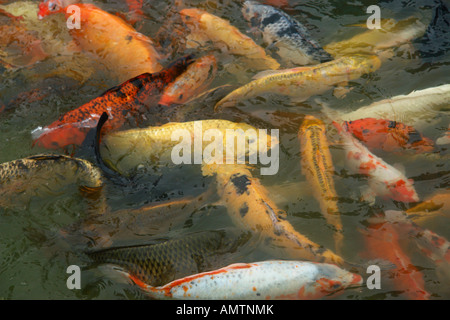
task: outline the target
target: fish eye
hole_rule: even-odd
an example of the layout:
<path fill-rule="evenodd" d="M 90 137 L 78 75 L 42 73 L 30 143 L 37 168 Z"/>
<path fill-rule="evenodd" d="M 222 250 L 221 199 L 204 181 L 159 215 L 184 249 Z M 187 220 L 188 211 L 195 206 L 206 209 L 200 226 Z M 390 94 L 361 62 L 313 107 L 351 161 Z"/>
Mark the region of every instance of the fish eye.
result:
<path fill-rule="evenodd" d="M 51 1 L 50 1 L 48 5 L 50 11 L 55 11 L 57 8 L 57 4 Z"/>
<path fill-rule="evenodd" d="M 183 97 L 183 94 L 180 94 L 179 97 L 180 101 Z"/>

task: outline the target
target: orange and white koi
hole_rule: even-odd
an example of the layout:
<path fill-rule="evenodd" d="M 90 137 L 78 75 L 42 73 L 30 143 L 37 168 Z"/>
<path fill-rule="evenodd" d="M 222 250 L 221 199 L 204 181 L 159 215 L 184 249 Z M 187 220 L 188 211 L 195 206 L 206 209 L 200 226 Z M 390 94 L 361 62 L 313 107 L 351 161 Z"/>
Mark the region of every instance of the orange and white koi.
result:
<path fill-rule="evenodd" d="M 328 223 L 334 227 L 334 238 L 337 252 L 341 251 L 343 238 L 343 228 L 338 206 L 337 201 L 337 196 L 333 179 L 334 166 L 333 166 L 331 154 L 328 147 L 325 125 L 322 121 L 312 116 L 307 115 L 304 119 L 299 131 L 298 135 L 301 145 L 301 157 L 302 171 L 313 190 L 314 196 L 320 204 L 321 211 Z"/>
<path fill-rule="evenodd" d="M 215 111 L 221 107 L 230 106 L 239 99 L 246 99 L 266 93 L 274 93 L 286 95 L 293 97 L 299 102 L 307 100 L 311 96 L 325 92 L 334 86 L 341 83 L 358 78 L 364 74 L 372 72 L 378 69 L 381 65 L 381 60 L 375 56 L 370 56 L 357 55 L 344 57 L 339 59 L 309 67 L 301 67 L 290 69 L 274 71 L 264 71 L 256 75 L 253 81 L 245 85 L 234 90 L 218 102 L 215 107 Z"/>
<path fill-rule="evenodd" d="M 159 102 L 159 104 L 167 106 L 174 104 L 182 104 L 188 101 L 204 91 L 211 83 L 214 79 L 217 71 L 217 65 L 215 55 L 208 55 L 198 59 L 188 67 L 186 71 L 182 74 L 172 83 L 166 88 Z"/>
<path fill-rule="evenodd" d="M 383 259 L 392 263 L 397 267 L 392 272 L 393 283 L 397 291 L 402 291 L 408 299 L 418 300 L 425 300 L 429 299 L 430 295 L 425 289 L 425 285 L 422 273 L 413 265 L 410 259 L 404 252 L 399 241 L 399 235 L 395 227 L 389 222 L 384 221 L 380 223 L 372 223 L 365 234 L 366 244 L 369 256 L 374 259 Z"/>
<path fill-rule="evenodd" d="M 150 286 L 124 270 L 116 269 L 121 275 L 135 283 L 151 297 L 158 299 L 207 299 L 216 300 L 220 299 L 273 300 L 305 300 L 318 299 L 345 289 L 362 285 L 362 279 L 360 275 L 349 272 L 334 265 L 299 261 L 270 260 L 261 262 L 247 263 L 238 263 L 219 269 L 192 275 L 171 282 L 163 286 L 156 287 Z"/>
<path fill-rule="evenodd" d="M 341 265 L 344 261 L 342 257 L 323 247 L 314 242 L 294 229 L 291 223 L 285 219 L 286 213 L 278 207 L 270 198 L 267 191 L 258 179 L 254 178 L 249 170 L 243 165 L 222 164 L 224 165 L 203 165 L 203 175 L 216 175 L 217 191 L 220 197 L 221 201 L 227 208 L 228 213 L 236 225 L 245 230 L 258 233 L 272 241 L 276 244 L 277 248 L 281 247 L 292 259 L 306 259 L 312 261 L 332 263 Z"/>
<path fill-rule="evenodd" d="M 191 32 L 188 38 L 187 47 L 195 47 L 200 43 L 204 43 L 209 40 L 216 46 L 220 47 L 229 53 L 245 57 L 249 65 L 254 68 L 260 69 L 279 69 L 279 63 L 274 59 L 266 54 L 265 50 L 254 42 L 251 38 L 243 34 L 235 27 L 231 25 L 228 21 L 200 9 L 192 8 L 180 10 L 180 12 L 183 22 L 187 25 Z"/>
<path fill-rule="evenodd" d="M 347 163 L 351 170 L 356 173 L 365 175 L 369 177 L 369 184 L 373 192 L 377 195 L 386 198 L 390 198 L 397 201 L 406 202 L 418 202 L 419 198 L 413 185 L 414 180 L 406 178 L 404 174 L 372 153 L 348 131 L 336 122 L 332 122 L 338 130 L 343 141 L 343 145 L 347 153 L 346 157 Z"/>
<path fill-rule="evenodd" d="M 102 63 L 113 73 L 117 76 L 120 82 L 130 79 L 144 73 L 152 73 L 160 71 L 162 67 L 159 62 L 161 58 L 154 46 L 154 42 L 148 37 L 138 32 L 124 21 L 118 17 L 107 12 L 91 4 L 78 3 L 74 5 L 80 9 L 80 28 L 71 29 L 70 33 L 76 44 L 84 51 L 92 54 L 99 58 Z M 65 7 L 65 3 L 58 0 L 48 0 L 40 3 L 39 15 L 40 19 L 49 14 L 64 13 L 68 19 L 73 13 Z"/>

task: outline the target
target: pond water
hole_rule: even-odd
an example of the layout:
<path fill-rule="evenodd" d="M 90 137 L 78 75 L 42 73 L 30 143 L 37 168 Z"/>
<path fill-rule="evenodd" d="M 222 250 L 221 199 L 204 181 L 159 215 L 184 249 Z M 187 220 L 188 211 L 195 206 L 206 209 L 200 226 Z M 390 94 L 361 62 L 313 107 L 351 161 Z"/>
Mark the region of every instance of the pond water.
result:
<path fill-rule="evenodd" d="M 91 265 L 82 253 L 83 244 L 62 240 L 62 230 L 71 229 L 76 239 L 78 231 L 69 227 L 84 219 L 92 209 L 92 204 L 84 199 L 75 186 L 48 197 L 36 198 L 12 208 L 0 208 L 0 299 L 146 299 L 136 287 L 116 282 Z M 344 98 L 334 98 L 332 90 L 318 96 L 335 109 L 350 111 L 382 99 L 448 83 L 450 71 L 449 13 L 435 13 L 436 4 L 429 1 L 331 1 L 291 1 L 283 10 L 307 26 L 314 38 L 323 45 L 348 38 L 366 29 L 356 24 L 366 24 L 368 6 L 375 4 L 381 8 L 381 18 L 404 19 L 414 15 L 428 25 L 434 18 L 435 24 L 421 37 L 412 41 L 410 46 L 398 49 L 379 69 L 347 84 L 351 89 Z M 297 134 L 305 114 L 324 118 L 313 97 L 301 103 L 292 101 L 289 97 L 271 94 L 239 101 L 236 108 L 227 108 L 219 113 L 214 113 L 213 105 L 231 91 L 226 85 L 236 86 L 246 84 L 257 71 L 225 54 L 218 54 L 218 72 L 210 88 L 221 87 L 199 99 L 148 118 L 148 125 L 169 122 L 219 118 L 245 122 L 259 128 L 280 130 L 280 167 L 276 175 L 260 175 L 258 170 L 251 171 L 269 191 L 269 196 L 287 215 L 287 220 L 301 233 L 327 248 L 334 248 L 333 233 L 320 212 L 319 204 L 311 194 L 300 164 L 300 152 Z M 65 56 L 60 54 L 70 41 L 67 30 L 51 26 L 50 32 L 55 55 L 29 67 L 16 69 L 0 68 L 0 99 L 5 104 L 23 94 L 38 88 L 43 95 L 37 100 L 27 95 L 0 114 L 0 163 L 50 151 L 32 146 L 31 131 L 37 127 L 48 125 L 64 113 L 89 101 L 118 83 L 108 72 L 115 67 L 93 64 L 82 52 Z M 334 177 L 344 232 L 343 258 L 355 264 L 368 265 L 363 232 L 371 215 L 388 210 L 405 210 L 413 205 L 379 198 L 373 203 L 360 200 L 368 180 L 361 176 L 350 174 L 345 162 L 345 153 L 328 122 L 330 148 L 335 169 Z M 108 211 L 130 210 L 154 203 L 199 195 L 214 189 L 214 178 L 203 177 L 198 164 L 159 169 L 139 174 L 129 186 L 106 179 L 103 191 Z M 135 25 L 140 32 L 154 39 L 164 56 L 162 63 L 166 65 L 175 59 L 196 50 L 184 48 L 182 34 L 174 32 L 181 23 L 177 15 L 180 8 L 197 7 L 223 18 L 263 46 L 261 37 L 250 33 L 248 24 L 241 14 L 242 1 L 221 0 L 217 1 L 158 1 L 146 0 L 143 7 L 144 18 Z M 402 168 L 408 178 L 412 179 L 420 200 L 449 188 L 450 167 L 448 145 L 436 146 L 433 153 L 417 155 L 382 152 L 378 154 L 388 163 Z M 224 207 L 214 205 L 217 200 L 213 193 L 207 206 L 190 208 L 185 217 L 162 233 L 153 227 L 143 234 L 134 234 L 132 229 L 122 234 L 124 243 L 146 243 L 177 238 L 197 231 L 222 229 L 234 226 Z M 433 299 L 450 299 L 450 278 L 440 277 L 433 262 L 420 253 L 407 235 L 402 235 L 400 241 L 413 264 L 423 275 L 426 289 Z M 365 286 L 349 289 L 331 299 L 407 299 L 403 292 L 397 289 L 387 272 L 383 272 L 381 289 L 370 290 Z M 268 259 L 283 258 L 283 254 L 267 253 L 262 246 L 245 245 L 239 250 L 228 255 L 225 261 L 214 261 L 218 268 L 222 263 L 262 261 Z M 450 113 L 433 114 L 417 130 L 434 141 L 448 130 Z M 450 240 L 449 217 L 435 217 L 421 225 Z M 82 269 L 81 290 L 69 290 L 66 285 L 68 265 L 79 265 Z M 125 1 L 92 1 L 107 12 L 124 13 L 128 11 Z M 365 280 L 369 274 L 361 274 Z"/>

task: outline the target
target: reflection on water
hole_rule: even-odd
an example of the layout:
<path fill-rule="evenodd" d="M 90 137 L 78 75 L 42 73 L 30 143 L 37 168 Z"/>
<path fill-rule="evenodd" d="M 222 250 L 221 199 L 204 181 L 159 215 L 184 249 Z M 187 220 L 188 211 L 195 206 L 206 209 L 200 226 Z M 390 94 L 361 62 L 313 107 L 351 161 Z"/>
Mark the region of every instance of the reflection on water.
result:
<path fill-rule="evenodd" d="M 103 189 L 108 207 L 98 206 L 73 187 L 47 197 L 30 199 L 12 208 L 0 208 L 0 297 L 8 299 L 141 299 L 145 296 L 134 287 L 114 281 L 91 266 L 82 252 L 86 247 L 150 243 L 178 238 L 199 231 L 224 229 L 235 225 L 218 201 L 213 177 L 203 177 L 198 164 L 167 168 L 145 168 L 127 182 L 106 179 Z M 333 230 L 326 222 L 301 170 L 300 149 L 297 133 L 306 114 L 323 118 L 320 108 L 313 98 L 300 103 L 282 95 L 268 94 L 238 101 L 237 108 L 227 108 L 219 113 L 214 113 L 213 106 L 233 89 L 248 82 L 257 71 L 249 68 L 239 60 L 218 51 L 218 72 L 211 88 L 219 88 L 185 105 L 151 110 L 141 126 L 170 122 L 218 118 L 246 122 L 257 128 L 280 128 L 280 168 L 275 176 L 261 176 L 258 169 L 253 171 L 278 207 L 286 212 L 286 218 L 297 231 L 327 248 L 334 248 Z M 0 163 L 49 151 L 32 147 L 31 130 L 50 124 L 61 114 L 85 103 L 117 84 L 116 79 L 110 76 L 113 67 L 96 63 L 82 52 L 68 53 L 70 37 L 58 26 L 62 21 L 55 17 L 45 21 L 46 29 L 33 35 L 43 39 L 42 45 L 52 56 L 31 66 L 11 68 L 0 65 L 0 110 L 5 107 L 0 114 Z M 400 48 L 374 72 L 349 83 L 350 91 L 342 98 L 336 98 L 331 90 L 318 96 L 334 109 L 347 112 L 383 99 L 448 83 L 450 68 L 449 12 L 441 1 L 417 1 L 379 1 L 383 18 L 404 19 L 414 16 L 428 26 L 425 35 Z M 366 280 L 365 267 L 369 261 L 364 241 L 364 232 L 372 215 L 388 210 L 406 210 L 414 205 L 379 198 L 373 203 L 361 199 L 368 181 L 364 176 L 351 173 L 345 165 L 345 154 L 333 126 L 327 122 L 326 127 L 335 174 L 334 179 L 344 233 L 342 255 Z M 242 1 L 183 1 L 182 7 L 177 6 L 179 2 L 166 0 L 144 5 L 144 18 L 135 25 L 140 32 L 154 39 L 162 55 L 164 65 L 194 49 L 186 49 L 181 19 L 176 13 L 183 7 L 198 7 L 224 18 L 262 45 L 261 35 L 251 33 L 240 11 Z M 290 0 L 284 10 L 307 26 L 317 41 L 323 45 L 349 38 L 365 30 L 360 24 L 367 20 L 366 8 L 373 3 L 367 0 L 352 2 L 342 6 L 342 1 L 302 1 Z M 450 172 L 448 145 L 437 145 L 432 153 L 415 154 L 380 151 L 375 153 L 388 163 L 400 169 L 412 180 L 420 198 L 425 200 L 440 192 L 448 192 Z M 426 289 L 434 299 L 450 298 L 449 279 L 413 245 L 413 239 L 405 235 L 399 239 L 412 263 L 423 275 Z M 389 279 L 389 266 L 382 270 L 382 289 L 370 290 L 365 287 L 346 291 L 335 299 L 400 299 L 405 298 Z M 264 246 L 247 244 L 230 253 L 222 263 L 259 261 L 285 257 L 276 250 L 265 250 Z M 448 129 L 450 119 L 448 110 L 431 114 L 415 128 L 433 141 L 443 136 Z M 420 222 L 422 226 L 450 240 L 448 204 L 438 215 Z M 73 264 L 82 267 L 82 289 L 70 291 L 66 288 L 67 267 Z M 145 216 L 156 204 L 192 199 L 188 206 L 178 204 L 168 210 L 170 220 L 156 216 Z M 123 1 L 93 1 L 109 12 L 125 14 L 128 10 Z M 105 208 L 97 215 L 86 215 L 99 207 Z M 98 237 L 98 231 L 107 236 Z"/>

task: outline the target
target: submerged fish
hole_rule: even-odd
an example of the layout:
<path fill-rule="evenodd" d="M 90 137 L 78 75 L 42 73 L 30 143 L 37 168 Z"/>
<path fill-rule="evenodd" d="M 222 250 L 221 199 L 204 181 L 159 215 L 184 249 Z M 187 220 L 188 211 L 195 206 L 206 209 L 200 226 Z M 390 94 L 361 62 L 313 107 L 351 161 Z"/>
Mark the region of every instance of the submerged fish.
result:
<path fill-rule="evenodd" d="M 381 29 L 375 29 L 366 31 L 358 34 L 349 39 L 331 43 L 323 47 L 325 50 L 336 58 L 347 55 L 362 54 L 377 54 L 381 51 L 391 48 L 397 47 L 423 35 L 425 33 L 427 26 L 421 22 L 419 18 L 411 17 L 397 22 L 392 19 L 381 20 Z"/>
<path fill-rule="evenodd" d="M 430 115 L 435 116 L 438 111 L 448 110 L 450 98 L 450 84 L 446 84 L 440 86 L 414 91 L 407 95 L 401 95 L 375 102 L 369 105 L 348 113 L 341 113 L 339 117 L 346 121 L 352 121 L 364 118 L 370 118 L 394 120 L 409 125 L 414 126 L 416 122 L 422 119 L 428 119 Z"/>
<path fill-rule="evenodd" d="M 209 270 L 219 263 L 219 255 L 223 260 L 225 254 L 233 252 L 248 240 L 249 236 L 233 230 L 217 230 L 200 232 L 188 235 L 181 238 L 174 239 L 159 243 L 148 245 L 140 245 L 125 247 L 110 248 L 102 250 L 87 252 L 87 255 L 95 262 L 101 264 L 112 264 L 123 268 L 133 276 L 133 278 L 152 286 L 160 286 L 181 277 L 204 271 Z"/>
<path fill-rule="evenodd" d="M 324 123 L 320 120 L 312 116 L 307 115 L 304 119 L 299 131 L 298 135 L 301 145 L 301 157 L 302 171 L 311 186 L 315 198 L 320 204 L 321 211 L 328 223 L 334 227 L 334 238 L 337 252 L 341 251 L 343 243 L 343 227 L 340 216 L 337 200 L 338 197 L 335 189 L 333 177 L 334 171 L 331 154 L 328 147 L 328 142 L 326 136 L 326 131 Z"/>
<path fill-rule="evenodd" d="M 414 188 L 412 179 L 407 179 L 404 174 L 372 153 L 360 142 L 355 138 L 342 126 L 338 122 L 333 122 L 339 133 L 343 141 L 343 146 L 346 152 L 346 156 L 347 164 L 353 172 L 365 175 L 369 177 L 369 185 L 372 191 L 377 195 L 386 198 L 390 198 L 397 201 L 406 202 L 418 202 L 419 198 Z"/>
<path fill-rule="evenodd" d="M 172 83 L 166 88 L 159 102 L 162 105 L 169 106 L 172 104 L 182 104 L 188 101 L 204 91 L 211 83 L 214 80 L 217 70 L 216 58 L 212 55 L 207 55 L 198 59 L 189 66 L 186 71 L 182 74 Z"/>
<path fill-rule="evenodd" d="M 278 208 L 268 195 L 268 192 L 244 165 L 222 164 L 224 165 L 203 165 L 203 175 L 216 175 L 217 191 L 222 203 L 227 207 L 227 211 L 235 224 L 245 230 L 257 233 L 270 240 L 279 248 L 283 248 L 283 252 L 286 252 L 291 258 L 298 259 L 305 259 L 313 261 L 341 264 L 344 262 L 342 258 L 331 251 L 315 243 L 295 230 L 293 226 L 285 219 L 286 213 L 282 210 Z"/>
<path fill-rule="evenodd" d="M 159 71 L 163 68 L 159 62 L 161 57 L 154 47 L 154 43 L 152 39 L 138 32 L 132 27 L 120 18 L 105 11 L 91 4 L 76 3 L 75 6 L 79 8 L 80 16 L 80 28 L 74 28 L 69 30 L 72 37 L 75 42 L 83 51 L 91 53 L 97 57 L 117 78 L 121 82 L 127 80 L 145 73 L 154 73 Z M 73 11 L 68 9 L 72 1 L 47 0 L 39 4 L 39 17 L 42 18 L 49 14 L 64 13 L 67 19 L 72 19 Z"/>
<path fill-rule="evenodd" d="M 399 152 L 409 150 L 419 153 L 433 152 L 434 148 L 434 144 L 432 140 L 425 137 L 412 126 L 405 125 L 400 122 L 382 119 L 368 118 L 349 121 L 344 121 L 344 127 L 367 146 L 371 151 L 382 150 L 389 152 Z"/>
<path fill-rule="evenodd" d="M 60 155 L 37 155 L 0 164 L 0 206 L 7 206 L 16 203 L 24 204 L 33 197 L 40 197 L 61 194 L 65 186 L 74 185 L 78 185 L 81 192 L 91 194 L 99 193 L 103 185 L 103 180 L 101 171 L 95 166 L 86 160 Z"/>
<path fill-rule="evenodd" d="M 450 144 L 450 127 L 449 125 L 447 132 L 436 140 L 436 144 L 439 145 L 443 145 Z"/>
<path fill-rule="evenodd" d="M 98 97 L 83 105 L 78 108 L 64 114 L 59 119 L 43 129 L 40 127 L 32 132 L 35 145 L 49 149 L 63 148 L 70 145 L 81 145 L 90 129 L 96 127 L 98 120 L 103 112 L 107 112 L 109 116 L 109 120 L 105 127 L 106 130 L 118 129 L 131 117 L 136 117 L 153 103 L 157 103 L 157 99 L 162 90 L 179 76 L 194 61 L 190 55 L 179 59 L 163 70 L 157 73 L 152 74 L 146 73 L 127 81 L 120 85 L 110 89 Z"/>
<path fill-rule="evenodd" d="M 323 49 L 318 42 L 314 40 L 305 26 L 284 12 L 269 5 L 264 5 L 255 1 L 244 1 L 242 12 L 246 19 L 251 23 L 252 27 L 255 27 L 262 31 L 265 43 L 269 45 L 273 44 L 280 50 L 276 53 L 285 60 L 297 65 L 305 65 L 325 62 L 333 60 L 333 57 Z"/>
<path fill-rule="evenodd" d="M 399 234 L 392 224 L 388 222 L 372 223 L 367 230 L 365 237 L 368 254 L 372 259 L 381 259 L 386 260 L 394 264 L 396 268 L 392 271 L 392 277 L 394 286 L 397 291 L 401 291 L 407 298 L 415 300 L 425 300 L 429 299 L 430 295 L 425 289 L 425 285 L 422 273 L 413 265 L 410 259 L 405 253 L 399 242 Z"/>
<path fill-rule="evenodd" d="M 441 190 L 437 193 L 427 198 L 422 202 L 405 211 L 408 217 L 416 223 L 420 224 L 432 218 L 439 216 L 445 216 L 450 217 L 450 188 L 446 188 L 445 190 Z"/>
<path fill-rule="evenodd" d="M 224 163 L 229 160 L 236 161 L 241 161 L 240 156 L 253 157 L 257 155 L 258 151 L 265 152 L 278 146 L 278 141 L 277 137 L 261 132 L 254 127 L 245 123 L 239 123 L 217 119 L 183 122 L 172 122 L 159 126 L 115 132 L 109 134 L 105 136 L 101 149 L 103 159 L 119 172 L 125 174 L 139 167 L 168 166 L 175 165 L 173 154 L 183 152 L 184 163 L 202 164 L 207 161 L 216 159 Z M 209 142 L 203 141 L 211 134 L 223 137 L 219 141 Z M 218 153 L 213 156 L 206 152 L 212 153 L 211 146 L 215 146 Z M 268 143 L 260 146 L 260 140 L 264 140 Z M 242 147 L 247 149 L 242 151 Z"/>
<path fill-rule="evenodd" d="M 184 22 L 189 28 L 191 32 L 187 42 L 188 46 L 195 47 L 208 41 L 212 41 L 214 45 L 219 47 L 231 54 L 242 56 L 246 58 L 248 65 L 259 70 L 263 69 L 279 69 L 279 64 L 277 61 L 266 54 L 263 48 L 259 46 L 250 38 L 242 33 L 235 27 L 225 20 L 200 9 L 190 8 L 179 11 Z"/>
<path fill-rule="evenodd" d="M 118 271 L 126 278 L 131 280 L 146 292 L 151 297 L 158 299 L 196 299 L 203 300 L 207 299 L 218 300 L 227 299 L 244 300 L 302 300 L 319 299 L 347 288 L 360 286 L 362 282 L 362 277 L 331 264 L 322 264 L 310 262 L 275 260 L 261 262 L 233 264 L 217 270 L 205 272 L 181 278 L 159 287 L 153 287 L 141 281 L 125 271 Z"/>
<path fill-rule="evenodd" d="M 381 62 L 379 58 L 375 56 L 371 56 L 355 55 L 342 58 L 310 67 L 300 67 L 291 69 L 260 73 L 253 81 L 233 91 L 218 102 L 215 106 L 215 111 L 222 107 L 230 106 L 235 102 L 242 99 L 246 99 L 266 93 L 276 93 L 295 97 L 296 101 L 305 101 L 311 96 L 325 92 L 330 89 L 335 85 L 359 78 L 364 74 L 372 72 L 376 70 L 381 66 Z"/>

